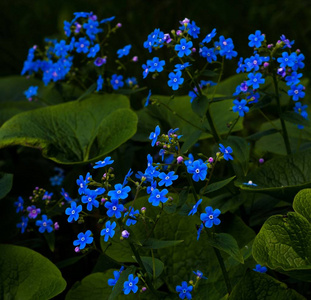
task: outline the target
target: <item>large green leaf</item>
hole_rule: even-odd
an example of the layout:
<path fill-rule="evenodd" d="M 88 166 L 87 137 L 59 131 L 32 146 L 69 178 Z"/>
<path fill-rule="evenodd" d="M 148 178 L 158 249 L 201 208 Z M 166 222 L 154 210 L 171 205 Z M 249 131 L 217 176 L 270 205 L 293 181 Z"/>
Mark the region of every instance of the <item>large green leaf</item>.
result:
<path fill-rule="evenodd" d="M 251 173 L 241 182 L 235 182 L 241 189 L 247 191 L 269 193 L 273 195 L 286 197 L 291 199 L 300 189 L 311 186 L 311 151 L 305 151 L 300 153 L 294 154 L 289 156 L 272 159 L 261 166 Z M 258 186 L 248 186 L 242 183 L 252 180 Z"/>
<path fill-rule="evenodd" d="M 57 267 L 49 260 L 33 250 L 24 247 L 9 245 L 0 245 L 0 297 L 2 299 L 11 299 L 32 300 L 51 299 L 63 291 L 66 287 L 66 283 Z"/>
<path fill-rule="evenodd" d="M 305 299 L 302 295 L 298 294 L 295 290 L 289 288 L 283 283 L 279 281 L 268 275 L 259 273 L 252 271 L 248 271 L 242 279 L 234 288 L 228 299 L 231 300 L 289 300 L 301 300 Z"/>
<path fill-rule="evenodd" d="M 297 213 L 288 213 L 288 216 L 276 215 L 271 217 L 266 221 L 255 239 L 253 246 L 253 256 L 258 263 L 281 272 L 288 271 L 291 276 L 300 278 L 304 280 L 311 281 L 311 225 L 304 217 Z"/>
<path fill-rule="evenodd" d="M 206 188 L 202 188 L 200 192 L 200 194 L 205 194 L 213 192 L 218 190 L 229 184 L 236 176 L 233 176 L 224 180 L 219 181 L 209 184 Z"/>
<path fill-rule="evenodd" d="M 76 101 L 38 109 L 16 115 L 4 124 L 0 129 L 0 147 L 4 147 L 12 145 L 20 145 L 33 147 L 42 149 L 43 155 L 57 162 L 66 163 L 78 163 L 96 160 L 115 149 L 130 138 L 132 137 L 136 130 L 137 121 L 137 117 L 129 108 L 129 101 L 125 96 L 109 94 L 102 96 L 93 96 L 82 101 Z"/>
<path fill-rule="evenodd" d="M 10 191 L 12 187 L 13 181 L 13 174 L 5 173 L 0 173 L 0 200 L 6 196 Z"/>
<path fill-rule="evenodd" d="M 311 222 L 311 189 L 305 189 L 300 191 L 299 192 L 296 196 L 295 196 L 293 204 L 293 207 L 295 211 L 303 216 L 310 222 Z"/>

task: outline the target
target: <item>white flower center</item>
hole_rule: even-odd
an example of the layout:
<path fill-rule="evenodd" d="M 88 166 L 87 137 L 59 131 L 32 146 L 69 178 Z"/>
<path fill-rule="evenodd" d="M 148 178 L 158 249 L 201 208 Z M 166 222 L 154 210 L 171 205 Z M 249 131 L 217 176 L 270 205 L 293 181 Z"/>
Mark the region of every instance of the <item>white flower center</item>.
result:
<path fill-rule="evenodd" d="M 70 213 L 75 214 L 75 210 L 71 210 L 73 211 Z"/>
<path fill-rule="evenodd" d="M 180 47 L 183 49 L 181 50 L 185 50 L 186 47 L 184 46 Z"/>
<path fill-rule="evenodd" d="M 199 171 L 201 170 L 197 169 L 195 171 L 197 174 L 201 172 Z"/>
<path fill-rule="evenodd" d="M 85 241 L 85 237 L 82 237 L 81 240 L 82 242 Z"/>
<path fill-rule="evenodd" d="M 167 176 L 166 175 L 165 180 L 169 180 L 169 178 L 171 177 Z"/>
<path fill-rule="evenodd" d="M 156 198 L 160 198 L 160 197 L 159 193 L 157 196 L 156 194 Z"/>
<path fill-rule="evenodd" d="M 255 78 L 254 77 L 253 82 L 257 82 L 257 78 Z"/>
<path fill-rule="evenodd" d="M 118 189 L 117 194 L 121 194 L 121 190 L 119 190 Z"/>
<path fill-rule="evenodd" d="M 91 202 L 92 200 L 91 196 L 90 198 L 89 196 L 88 201 Z"/>
<path fill-rule="evenodd" d="M 114 206 L 113 205 L 112 210 L 116 211 L 114 210 L 117 210 L 117 208 L 118 207 Z"/>
<path fill-rule="evenodd" d="M 172 80 L 175 82 L 177 82 L 177 79 L 175 78 Z"/>
<path fill-rule="evenodd" d="M 48 223 L 44 222 L 42 224 L 44 227 L 48 225 L 46 224 Z"/>
<path fill-rule="evenodd" d="M 211 219 L 213 219 L 213 215 L 209 215 L 209 219 L 213 220 Z"/>
<path fill-rule="evenodd" d="M 297 90 L 295 90 L 294 93 L 297 94 L 300 92 Z"/>

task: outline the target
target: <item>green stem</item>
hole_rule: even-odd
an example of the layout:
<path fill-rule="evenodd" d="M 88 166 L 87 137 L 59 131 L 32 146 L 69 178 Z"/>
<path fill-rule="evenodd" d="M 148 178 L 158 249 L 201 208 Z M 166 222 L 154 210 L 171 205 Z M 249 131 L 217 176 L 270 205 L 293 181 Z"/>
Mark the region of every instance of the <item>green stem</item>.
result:
<path fill-rule="evenodd" d="M 278 113 L 280 118 L 282 129 L 282 134 L 286 149 L 287 154 L 290 155 L 291 153 L 291 151 L 289 139 L 286 127 L 285 122 L 282 116 L 282 112 L 279 95 L 279 91 L 278 84 L 275 72 L 273 74 L 273 79 L 275 91 L 275 93 L 277 104 Z"/>
<path fill-rule="evenodd" d="M 222 272 L 225 282 L 228 294 L 230 294 L 232 290 L 231 283 L 226 269 L 224 263 L 223 259 L 219 250 L 218 249 L 213 247 L 215 253 L 217 258 L 222 271 Z"/>
<path fill-rule="evenodd" d="M 192 180 L 189 173 L 187 171 L 186 173 L 188 182 L 190 183 L 193 193 L 196 203 L 199 199 L 197 194 Z"/>
<path fill-rule="evenodd" d="M 226 136 L 226 140 L 227 139 L 234 128 L 238 121 L 240 117 L 239 115 L 237 118 L 231 126 Z"/>

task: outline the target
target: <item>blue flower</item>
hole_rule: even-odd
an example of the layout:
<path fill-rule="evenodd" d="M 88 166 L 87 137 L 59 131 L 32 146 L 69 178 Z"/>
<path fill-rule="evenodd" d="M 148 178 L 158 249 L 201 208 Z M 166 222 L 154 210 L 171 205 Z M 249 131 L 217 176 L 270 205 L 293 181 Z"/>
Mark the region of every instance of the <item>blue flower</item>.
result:
<path fill-rule="evenodd" d="M 117 184 L 114 186 L 115 190 L 111 190 L 108 192 L 108 196 L 110 196 L 112 201 L 113 200 L 126 199 L 128 196 L 128 194 L 131 190 L 132 189 L 128 186 L 123 187 L 123 185 L 121 184 Z"/>
<path fill-rule="evenodd" d="M 214 209 L 210 206 L 209 206 L 205 208 L 206 213 L 202 213 L 200 216 L 201 221 L 203 221 L 205 227 L 210 228 L 215 224 L 215 225 L 219 225 L 221 222 L 219 218 L 217 217 L 220 215 L 221 211 L 218 209 L 212 210 Z"/>
<path fill-rule="evenodd" d="M 203 276 L 203 272 L 202 272 L 199 270 L 195 271 L 192 272 L 200 279 L 207 279 L 207 277 Z"/>
<path fill-rule="evenodd" d="M 294 53 L 291 54 L 291 57 L 292 55 L 294 61 L 294 65 L 292 67 L 293 71 L 297 71 L 299 68 L 302 69 L 303 69 L 305 65 L 302 61 L 306 58 L 305 57 L 301 52 L 298 56 L 295 51 Z"/>
<path fill-rule="evenodd" d="M 125 281 L 123 287 L 124 287 L 123 290 L 124 294 L 127 295 L 132 291 L 134 293 L 136 293 L 138 291 L 138 287 L 137 284 L 139 280 L 138 276 L 137 278 L 136 276 L 135 279 L 133 274 L 130 274 L 128 277 L 128 281 Z"/>
<path fill-rule="evenodd" d="M 199 199 L 197 202 L 192 208 L 188 215 L 188 216 L 193 215 L 197 212 L 198 206 L 201 204 L 202 200 L 203 199 Z"/>
<path fill-rule="evenodd" d="M 238 68 L 236 69 L 236 73 L 240 73 L 240 72 L 244 73 L 245 71 L 245 66 L 243 62 L 243 58 L 241 57 L 238 63 Z"/>
<path fill-rule="evenodd" d="M 200 28 L 197 26 L 196 25 L 195 21 L 190 22 L 192 23 L 189 22 L 187 27 L 188 29 L 187 33 L 194 38 L 198 38 L 198 34 L 200 34 Z"/>
<path fill-rule="evenodd" d="M 176 176 L 174 171 L 171 171 L 167 174 L 163 173 L 165 172 L 160 173 L 158 177 L 162 180 L 159 182 L 159 186 L 163 186 L 164 185 L 167 187 L 173 184 L 173 180 L 175 180 L 179 177 L 178 176 L 177 174 Z"/>
<path fill-rule="evenodd" d="M 189 159 L 184 161 L 184 163 L 187 167 L 193 163 L 194 159 L 193 155 L 190 153 L 188 156 Z"/>
<path fill-rule="evenodd" d="M 50 182 L 52 186 L 58 186 L 62 185 L 63 179 L 64 181 L 64 176 L 62 174 L 58 174 L 58 175 L 53 176 L 49 178 Z"/>
<path fill-rule="evenodd" d="M 24 202 L 23 198 L 19 196 L 18 199 L 18 201 L 14 202 L 14 206 L 16 206 L 16 213 L 22 212 L 23 210 L 23 206 Z"/>
<path fill-rule="evenodd" d="M 112 87 L 114 90 L 118 90 L 119 88 L 124 86 L 123 77 L 122 75 L 113 74 L 110 82 L 112 86 Z"/>
<path fill-rule="evenodd" d="M 238 112 L 240 117 L 244 117 L 244 114 L 248 112 L 249 111 L 249 107 L 247 105 L 247 101 L 243 99 L 243 100 L 240 101 L 236 99 L 236 100 L 233 101 L 234 106 L 232 108 L 233 112 Z"/>
<path fill-rule="evenodd" d="M 258 185 L 252 182 L 253 181 L 249 181 L 247 182 L 242 184 L 249 186 L 256 186 Z"/>
<path fill-rule="evenodd" d="M 128 182 L 128 178 L 133 175 L 133 172 L 130 168 L 127 174 L 126 173 L 122 186 L 124 187 Z"/>
<path fill-rule="evenodd" d="M 87 23 L 85 23 L 83 24 L 83 28 L 86 29 L 86 33 L 91 40 L 94 40 L 96 38 L 96 34 L 102 32 L 103 30 L 99 28 L 99 22 L 90 18 L 89 18 Z"/>
<path fill-rule="evenodd" d="M 27 228 L 28 222 L 28 217 L 26 217 L 22 216 L 21 219 L 21 223 L 17 223 L 16 226 L 16 227 L 21 229 L 21 233 L 23 234 L 24 233 L 26 228 Z"/>
<path fill-rule="evenodd" d="M 193 45 L 192 41 L 186 42 L 188 41 L 184 38 L 183 37 L 180 41 L 180 44 L 175 45 L 175 51 L 178 51 L 178 56 L 180 57 L 187 56 L 191 54 L 191 48 Z"/>
<path fill-rule="evenodd" d="M 93 237 L 89 236 L 93 233 L 89 230 L 88 229 L 85 233 L 81 232 L 77 235 L 78 239 L 73 242 L 74 247 L 75 246 L 79 246 L 79 247 L 81 250 L 84 249 L 87 244 L 91 244 L 93 241 Z"/>
<path fill-rule="evenodd" d="M 104 80 L 100 74 L 97 80 L 97 87 L 96 91 L 98 92 L 98 91 L 102 90 L 103 86 Z"/>
<path fill-rule="evenodd" d="M 77 202 L 73 202 L 72 201 L 70 209 L 69 207 L 65 210 L 65 214 L 69 216 L 67 220 L 69 223 L 73 221 L 73 220 L 77 221 L 79 218 L 79 214 L 82 210 L 82 205 L 77 206 L 76 203 Z"/>
<path fill-rule="evenodd" d="M 174 72 L 181 71 L 182 71 L 188 67 L 192 65 L 188 62 L 187 62 L 183 64 L 176 64 L 175 67 Z"/>
<path fill-rule="evenodd" d="M 124 57 L 122 56 L 127 56 L 129 53 L 132 46 L 133 45 L 128 44 L 130 45 L 125 46 L 124 48 L 120 49 L 117 51 L 118 57 L 119 58 Z"/>
<path fill-rule="evenodd" d="M 106 57 L 102 58 L 103 57 L 97 57 L 94 62 L 94 65 L 98 67 L 99 67 L 106 63 L 107 59 L 106 61 Z"/>
<path fill-rule="evenodd" d="M 157 188 L 157 182 L 156 181 L 152 181 L 150 186 L 147 187 L 147 194 L 151 194 L 153 191 L 153 190 Z"/>
<path fill-rule="evenodd" d="M 185 79 L 181 77 L 182 75 L 183 74 L 179 71 L 177 71 L 176 74 L 173 72 L 169 73 L 169 76 L 170 80 L 168 82 L 168 86 L 172 87 L 173 90 L 178 90 L 179 86 L 179 85 L 183 84 L 184 80 Z"/>
<path fill-rule="evenodd" d="M 161 48 L 163 45 L 165 41 L 164 37 L 164 33 L 159 29 L 155 29 L 153 32 L 148 35 L 147 41 L 144 42 L 144 48 L 147 48 L 151 54 L 153 48 Z"/>
<path fill-rule="evenodd" d="M 265 37 L 261 32 L 260 30 L 256 30 L 255 34 L 250 34 L 248 38 L 251 41 L 247 44 L 251 47 L 254 47 L 259 48 L 261 45 L 262 41 L 264 41 Z"/>
<path fill-rule="evenodd" d="M 28 88 L 29 89 L 25 91 L 24 94 L 28 100 L 31 100 L 33 96 L 37 96 L 38 86 L 31 86 Z"/>
<path fill-rule="evenodd" d="M 145 79 L 149 73 L 149 68 L 151 67 L 146 64 L 143 64 L 142 67 L 144 69 L 143 74 L 143 79 Z"/>
<path fill-rule="evenodd" d="M 223 155 L 224 159 L 228 161 L 229 160 L 233 160 L 233 156 L 232 158 L 231 153 L 233 153 L 233 151 L 231 147 L 230 146 L 226 147 L 225 147 L 221 144 L 219 144 L 219 149 L 222 154 L 223 152 Z"/>
<path fill-rule="evenodd" d="M 193 290 L 193 286 L 191 285 L 188 286 L 186 281 L 183 281 L 181 285 L 182 286 L 176 286 L 176 290 L 179 294 L 179 298 L 182 299 L 186 299 L 184 298 L 191 299 L 192 299 L 192 296 L 190 292 Z"/>
<path fill-rule="evenodd" d="M 90 50 L 87 48 L 90 46 L 90 42 L 85 38 L 84 37 L 80 37 L 77 43 L 76 41 L 74 45 L 76 48 L 76 52 L 79 53 L 86 53 Z"/>
<path fill-rule="evenodd" d="M 108 220 L 105 224 L 105 228 L 102 229 L 100 235 L 103 236 L 104 236 L 104 241 L 107 242 L 110 236 L 111 239 L 114 236 L 115 232 L 116 222 L 112 222 L 112 223 L 109 221 Z"/>
<path fill-rule="evenodd" d="M 225 56 L 227 60 L 237 56 L 237 52 L 232 49 L 234 49 L 234 45 L 232 40 L 231 38 L 225 39 L 225 37 L 220 35 L 219 42 L 215 42 L 215 46 L 220 48 L 219 53 L 221 56 Z"/>
<path fill-rule="evenodd" d="M 71 23 L 67 21 L 64 21 L 64 27 L 63 27 L 65 35 L 68 37 L 70 36 L 71 32 Z"/>
<path fill-rule="evenodd" d="M 74 201 L 72 199 L 69 195 L 64 189 L 63 187 L 61 190 L 61 194 L 67 202 L 69 202 Z"/>
<path fill-rule="evenodd" d="M 294 43 L 294 41 L 291 41 L 286 38 L 284 34 L 280 37 L 280 38 L 285 44 L 283 48 L 293 48 L 291 47 Z"/>
<path fill-rule="evenodd" d="M 87 203 L 87 210 L 92 212 L 93 206 L 97 208 L 99 207 L 99 201 L 98 201 L 95 199 L 98 195 L 96 191 L 94 190 L 85 189 L 84 191 L 85 195 L 84 196 L 83 195 L 81 200 L 83 204 Z"/>
<path fill-rule="evenodd" d="M 129 217 L 126 221 L 126 226 L 135 225 L 137 222 L 136 218 L 137 217 L 133 216 L 139 214 L 139 210 L 134 210 L 134 208 L 130 208 L 130 211 L 125 213 L 124 216 L 127 216 L 129 213 Z"/>
<path fill-rule="evenodd" d="M 151 95 L 151 90 L 149 90 L 148 97 L 147 95 L 146 101 L 144 106 L 147 107 L 149 104 L 150 98 L 152 94 Z"/>
<path fill-rule="evenodd" d="M 94 45 L 96 46 L 91 47 L 87 56 L 87 57 L 92 58 L 94 58 L 100 49 L 100 45 L 98 44 Z"/>
<path fill-rule="evenodd" d="M 47 215 L 42 215 L 42 220 L 37 220 L 35 224 L 37 225 L 35 226 L 39 226 L 39 231 L 40 233 L 44 233 L 46 230 L 49 233 L 53 231 L 53 226 L 52 228 L 53 223 L 52 220 L 47 218 Z"/>
<path fill-rule="evenodd" d="M 199 160 L 195 160 L 193 163 L 188 165 L 187 167 L 187 171 L 189 174 L 193 174 L 192 177 L 193 180 L 197 182 L 200 180 L 205 180 L 207 175 L 207 166 L 200 158 Z"/>
<path fill-rule="evenodd" d="M 309 105 L 303 105 L 299 102 L 296 102 L 295 104 L 294 111 L 299 114 L 305 119 L 308 119 L 308 114 L 306 110 L 308 106 Z M 305 127 L 302 125 L 298 124 L 298 129 L 302 129 Z"/>
<path fill-rule="evenodd" d="M 197 240 L 199 240 L 200 236 L 201 233 L 204 227 L 203 222 L 198 229 L 197 232 Z"/>
<path fill-rule="evenodd" d="M 248 75 L 249 80 L 246 82 L 249 87 L 252 86 L 253 86 L 253 89 L 258 89 L 260 84 L 264 84 L 265 83 L 265 79 L 260 77 L 262 77 L 262 74 L 260 73 L 251 73 L 249 74 Z"/>
<path fill-rule="evenodd" d="M 210 33 L 203 39 L 202 43 L 209 43 L 212 39 L 212 38 L 216 36 L 217 32 L 216 33 L 216 28 L 214 28 L 211 33 Z"/>
<path fill-rule="evenodd" d="M 151 194 L 151 195 L 148 200 L 148 202 L 152 204 L 154 206 L 159 206 L 160 202 L 163 203 L 164 203 L 168 200 L 165 196 L 168 192 L 168 190 L 167 189 L 163 189 L 162 191 L 157 190 L 159 189 L 154 189 Z"/>
<path fill-rule="evenodd" d="M 120 218 L 121 218 L 123 210 L 124 210 L 124 206 L 121 204 L 119 204 L 118 200 L 111 200 L 111 203 L 110 201 L 106 201 L 105 203 L 105 207 L 109 210 L 107 210 L 107 214 L 109 217 L 113 217 L 114 215 L 117 219 Z"/>
<path fill-rule="evenodd" d="M 88 178 L 92 178 L 92 177 L 89 172 L 88 172 L 85 177 L 85 181 L 82 175 L 79 176 L 79 179 L 76 180 L 76 182 L 79 187 L 78 191 L 81 196 L 84 192 L 85 194 L 85 189 L 87 188 L 87 184 L 91 181 L 88 180 Z"/>
<path fill-rule="evenodd" d="M 115 286 L 117 282 L 120 277 L 121 274 L 124 269 L 124 267 L 122 266 L 119 271 L 115 271 L 113 272 L 114 278 L 115 279 L 108 279 L 108 285 L 111 286 Z"/>
<path fill-rule="evenodd" d="M 53 195 L 52 191 L 50 194 L 48 191 L 45 191 L 44 196 L 43 194 L 42 200 L 50 200 Z"/>
<path fill-rule="evenodd" d="M 282 57 L 280 57 L 276 60 L 280 63 L 280 67 L 282 68 L 286 68 L 287 66 L 289 67 L 293 67 L 295 63 L 295 55 L 294 57 L 293 53 L 289 55 L 287 52 L 283 52 L 282 55 Z"/>
<path fill-rule="evenodd" d="M 267 271 L 267 267 L 263 266 L 259 265 L 261 264 L 256 264 L 256 266 L 253 270 L 260 273 L 266 273 Z"/>
<path fill-rule="evenodd" d="M 132 87 L 136 85 L 137 85 L 137 79 L 134 77 L 130 77 L 126 79 L 125 82 L 128 87 Z"/>
<path fill-rule="evenodd" d="M 213 48 L 208 48 L 204 46 L 205 47 L 200 48 L 199 52 L 202 57 L 206 58 L 209 63 L 213 62 L 211 61 L 216 61 L 217 59 L 217 57 L 215 53 Z"/>
<path fill-rule="evenodd" d="M 157 139 L 160 134 L 160 127 L 157 125 L 155 129 L 155 132 L 151 132 L 149 136 L 149 139 L 153 141 L 151 143 L 152 147 L 153 147 L 157 141 Z"/>
<path fill-rule="evenodd" d="M 100 21 L 100 24 L 107 23 L 113 21 L 115 18 L 115 16 L 112 16 L 112 17 L 104 19 Z"/>
<path fill-rule="evenodd" d="M 65 40 L 61 40 L 58 44 L 57 42 L 54 47 L 55 55 L 61 57 L 65 57 L 68 53 L 70 46 L 68 45 L 66 45 L 66 41 Z"/>
<path fill-rule="evenodd" d="M 298 101 L 300 99 L 298 98 L 303 98 L 305 97 L 304 86 L 300 84 L 298 86 L 296 85 L 292 85 L 290 90 L 288 91 L 288 95 L 292 97 L 294 101 Z"/>
<path fill-rule="evenodd" d="M 92 167 L 95 169 L 99 169 L 97 168 L 105 167 L 105 166 L 113 164 L 114 160 L 111 160 L 111 157 L 106 157 L 103 161 L 99 161 L 94 164 L 96 165 Z"/>
<path fill-rule="evenodd" d="M 303 75 L 302 73 L 292 72 L 290 75 L 285 77 L 286 85 L 290 86 L 299 84 L 300 80 L 299 77 L 300 79 Z"/>
<path fill-rule="evenodd" d="M 154 71 L 161 72 L 163 71 L 163 66 L 165 65 L 165 61 L 163 60 L 160 61 L 158 57 L 155 57 L 151 60 L 149 60 L 148 59 L 147 64 L 149 67 L 149 71 L 152 72 L 156 72 Z"/>
<path fill-rule="evenodd" d="M 257 71 L 259 70 L 259 68 L 262 64 L 264 60 L 263 61 L 263 57 L 261 57 L 257 54 L 254 55 L 256 56 L 252 56 L 249 58 L 245 59 L 245 63 L 246 71 L 249 72 L 252 70 Z"/>

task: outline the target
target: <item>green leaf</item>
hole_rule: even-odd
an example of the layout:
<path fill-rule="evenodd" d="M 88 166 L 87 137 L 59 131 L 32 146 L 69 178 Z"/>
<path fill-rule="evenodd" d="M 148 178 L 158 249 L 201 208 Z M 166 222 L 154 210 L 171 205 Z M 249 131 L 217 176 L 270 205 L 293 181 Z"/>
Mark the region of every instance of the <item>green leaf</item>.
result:
<path fill-rule="evenodd" d="M 295 211 L 303 216 L 311 223 L 311 189 L 304 189 L 300 191 L 299 191 L 297 195 L 295 196 L 293 204 L 293 207 Z"/>
<path fill-rule="evenodd" d="M 152 257 L 149 257 L 141 256 L 141 259 L 147 271 L 148 272 L 149 272 L 151 276 L 155 275 L 155 278 L 159 277 L 163 271 L 164 270 L 164 266 L 163 262 L 156 258 L 154 258 L 154 265 L 155 269 L 154 271 L 153 265 L 153 261 Z"/>
<path fill-rule="evenodd" d="M 181 148 L 181 153 L 185 153 L 199 140 L 202 133 L 202 131 L 200 130 L 195 130 L 194 133 L 187 138 L 186 138 L 184 143 Z"/>
<path fill-rule="evenodd" d="M 292 112 L 288 111 L 284 113 L 283 112 L 282 117 L 283 119 L 289 122 L 297 125 L 298 124 L 306 126 L 310 126 L 310 121 L 304 118 L 299 114 L 295 112 Z"/>
<path fill-rule="evenodd" d="M 10 191 L 12 187 L 13 181 L 13 174 L 5 173 L 0 173 L 0 199 L 4 198 Z"/>
<path fill-rule="evenodd" d="M 263 131 L 258 132 L 247 137 L 245 138 L 248 140 L 256 141 L 265 136 L 266 136 L 277 133 L 279 131 L 273 128 L 271 129 L 270 129 Z"/>
<path fill-rule="evenodd" d="M 234 176 L 227 179 L 213 183 L 209 184 L 206 188 L 202 188 L 200 192 L 200 194 L 205 194 L 213 192 L 218 190 L 229 184 L 236 176 Z"/>
<path fill-rule="evenodd" d="M 185 241 L 181 240 L 159 240 L 150 238 L 145 242 L 143 243 L 143 247 L 149 249 L 161 249 L 169 247 L 172 247 L 177 245 Z"/>
<path fill-rule="evenodd" d="M 243 190 L 247 191 L 267 193 L 273 195 L 286 197 L 292 199 L 298 191 L 304 188 L 311 187 L 311 151 L 306 151 L 288 156 L 272 159 L 266 162 L 265 164 L 258 168 L 241 181 L 237 181 L 234 183 Z M 258 186 L 251 186 L 243 185 L 243 182 L 248 182 L 249 180 L 253 181 Z"/>
<path fill-rule="evenodd" d="M 55 236 L 54 232 L 48 233 L 46 232 L 43 234 L 46 240 L 50 250 L 52 251 L 50 252 L 54 252 L 55 248 Z"/>
<path fill-rule="evenodd" d="M 244 263 L 244 260 L 239 248 L 236 240 L 230 234 L 222 233 L 218 233 L 220 234 L 215 234 L 209 235 L 207 240 L 209 245 L 225 252 L 231 256 L 236 260 L 241 263 Z"/>
<path fill-rule="evenodd" d="M 198 116 L 202 118 L 206 114 L 208 107 L 209 103 L 207 97 L 204 95 L 197 97 L 191 104 L 192 109 Z"/>
<path fill-rule="evenodd" d="M 248 271 L 242 279 L 234 288 L 228 299 L 229 300 L 273 300 L 280 299 L 301 300 L 305 299 L 302 295 L 298 294 L 295 290 L 289 288 L 283 283 L 266 274 L 262 274 L 254 271 Z"/>
<path fill-rule="evenodd" d="M 70 266 L 81 260 L 86 255 L 81 255 L 73 257 L 72 257 L 64 260 L 57 263 L 56 262 L 56 266 L 60 269 L 64 268 L 68 266 Z"/>
<path fill-rule="evenodd" d="M 30 249 L 23 247 L 11 245 L 6 245 L 2 244 L 0 247 L 0 297 L 4 299 L 14 299 L 33 300 L 50 299 L 61 293 L 66 288 L 66 282 L 62 277 L 61 273 L 53 263 L 38 253 Z"/>
<path fill-rule="evenodd" d="M 22 145 L 41 149 L 45 157 L 65 164 L 87 162 L 97 160 L 112 151 L 133 136 L 136 130 L 137 120 L 136 114 L 129 109 L 129 101 L 125 96 L 109 94 L 101 96 L 93 96 L 83 101 L 75 101 L 48 107 L 38 109 L 16 115 L 6 122 L 0 129 L 0 148 L 12 145 Z"/>
<path fill-rule="evenodd" d="M 297 213 L 293 213 L 289 212 L 287 216 L 277 215 L 270 217 L 264 224 L 255 239 L 253 246 L 253 258 L 260 264 L 283 273 L 289 271 L 291 276 L 304 280 L 311 281 L 311 225 L 304 217 Z"/>

